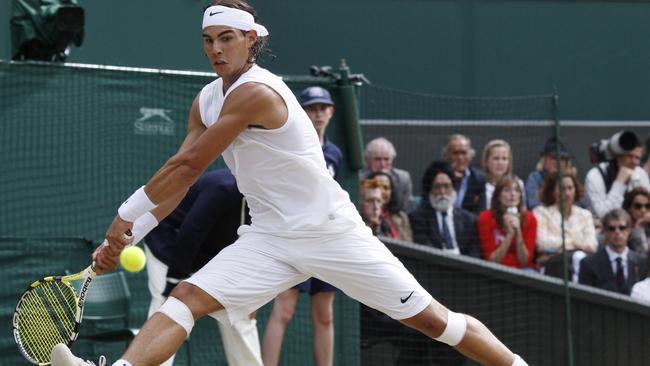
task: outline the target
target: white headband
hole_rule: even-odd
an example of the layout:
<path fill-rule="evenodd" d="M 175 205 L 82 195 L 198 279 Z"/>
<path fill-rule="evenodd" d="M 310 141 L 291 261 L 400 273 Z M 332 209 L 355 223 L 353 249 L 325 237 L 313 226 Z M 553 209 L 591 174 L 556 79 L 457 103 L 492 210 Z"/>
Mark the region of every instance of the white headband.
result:
<path fill-rule="evenodd" d="M 228 7 L 218 5 L 216 6 L 211 6 L 205 10 L 203 18 L 202 29 L 211 26 L 226 26 L 246 31 L 255 30 L 258 36 L 268 36 L 269 33 L 265 27 L 259 24 L 255 23 L 253 15 L 245 11 Z"/>

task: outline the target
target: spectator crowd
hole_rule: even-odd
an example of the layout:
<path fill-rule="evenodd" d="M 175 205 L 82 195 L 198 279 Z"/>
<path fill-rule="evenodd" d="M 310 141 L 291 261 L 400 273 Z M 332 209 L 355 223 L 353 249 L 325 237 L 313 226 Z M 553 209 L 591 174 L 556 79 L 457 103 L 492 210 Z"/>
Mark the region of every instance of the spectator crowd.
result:
<path fill-rule="evenodd" d="M 413 195 L 413 184 L 410 173 L 393 165 L 397 153 L 393 144 L 383 136 L 371 140 L 365 147 L 365 166 L 360 175 L 360 211 L 365 222 L 377 235 L 433 247 L 450 253 L 480 258 L 514 268 L 563 278 L 563 250 L 567 253 L 571 281 L 627 295 L 650 305 L 650 277 L 646 279 L 649 267 L 648 254 L 650 235 L 650 163 L 642 160 L 644 149 L 638 137 L 631 131 L 620 131 L 592 153 L 593 168 L 586 172 L 584 183 L 580 180 L 570 154 L 563 142 L 552 137 L 542 146 L 538 165 L 523 180 L 512 173 L 515 154 L 507 141 L 500 139 L 491 140 L 483 147 L 479 167 L 473 163 L 476 152 L 469 137 L 459 134 L 450 135 L 439 159 L 431 162 L 423 171 L 419 197 Z"/>

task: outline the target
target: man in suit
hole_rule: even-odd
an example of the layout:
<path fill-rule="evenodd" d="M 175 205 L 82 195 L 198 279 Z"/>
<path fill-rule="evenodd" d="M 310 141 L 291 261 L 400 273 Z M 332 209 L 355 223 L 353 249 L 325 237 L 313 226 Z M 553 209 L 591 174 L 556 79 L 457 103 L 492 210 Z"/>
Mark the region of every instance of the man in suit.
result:
<path fill-rule="evenodd" d="M 476 227 L 476 216 L 469 211 L 453 206 L 456 194 L 453 184 L 453 170 L 449 163 L 442 161 L 434 161 L 425 171 L 422 182 L 422 205 L 409 215 L 414 238 L 414 242 L 431 246 L 458 254 L 468 255 L 481 258 L 481 254 Z"/>
<path fill-rule="evenodd" d="M 366 146 L 364 155 L 365 157 L 365 166 L 361 173 L 360 179 L 364 179 L 371 173 L 381 172 L 390 174 L 393 179 L 394 187 L 394 193 L 396 196 L 399 210 L 403 211 L 408 213 L 414 209 L 411 199 L 412 195 L 412 182 L 410 174 L 408 171 L 393 167 L 393 161 L 396 156 L 396 151 L 392 143 L 384 137 L 379 137 L 370 141 Z"/>
<path fill-rule="evenodd" d="M 456 193 L 456 198 L 454 204 L 455 207 L 462 208 L 477 215 L 486 207 L 485 200 L 485 186 L 486 180 L 485 173 L 479 169 L 469 166 L 475 154 L 475 150 L 471 147 L 471 140 L 467 137 L 461 134 L 454 134 L 449 137 L 447 145 L 443 149 L 443 155 L 445 159 L 453 168 L 453 182 Z"/>
<path fill-rule="evenodd" d="M 596 252 L 589 255 L 582 260 L 580 265 L 579 282 L 584 284 L 619 293 L 629 295 L 632 287 L 635 283 L 644 279 L 647 273 L 645 261 L 640 255 L 628 249 L 627 242 L 630 234 L 632 221 L 628 213 L 622 209 L 615 209 L 608 212 L 603 218 L 603 226 L 605 247 Z"/>

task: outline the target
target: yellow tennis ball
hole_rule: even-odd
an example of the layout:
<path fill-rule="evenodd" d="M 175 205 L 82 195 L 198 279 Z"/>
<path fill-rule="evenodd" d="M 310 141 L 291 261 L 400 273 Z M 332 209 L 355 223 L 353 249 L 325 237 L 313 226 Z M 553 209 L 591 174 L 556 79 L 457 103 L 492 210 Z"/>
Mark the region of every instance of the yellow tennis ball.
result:
<path fill-rule="evenodd" d="M 120 264 L 126 271 L 131 272 L 137 272 L 141 271 L 144 267 L 146 263 L 146 259 L 144 251 L 140 247 L 136 246 L 131 246 L 123 250 L 120 255 Z"/>

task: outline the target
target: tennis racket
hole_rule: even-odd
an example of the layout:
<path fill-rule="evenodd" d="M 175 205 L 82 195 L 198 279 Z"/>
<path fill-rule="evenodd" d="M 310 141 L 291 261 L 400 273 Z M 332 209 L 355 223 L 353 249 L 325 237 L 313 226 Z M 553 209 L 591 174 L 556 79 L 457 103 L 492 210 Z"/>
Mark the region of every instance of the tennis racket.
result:
<path fill-rule="evenodd" d="M 13 317 L 13 331 L 16 343 L 23 356 L 32 363 L 36 365 L 51 365 L 50 352 L 56 344 L 62 343 L 70 347 L 77 337 L 82 319 L 84 305 L 87 293 L 96 274 L 94 264 L 75 274 L 63 276 L 50 276 L 34 282 L 28 288 L 22 295 L 16 306 Z M 83 280 L 78 296 L 70 282 Z M 102 245 L 109 245 L 106 239 Z"/>
<path fill-rule="evenodd" d="M 61 343 L 69 346 L 76 340 L 82 318 L 84 304 L 87 292 L 96 274 L 92 264 L 81 272 L 65 276 L 50 276 L 34 282 L 29 287 L 22 295 L 15 308 L 13 319 L 13 331 L 16 342 L 20 351 L 25 358 L 35 365 L 50 365 L 50 352 L 56 344 Z M 83 283 L 78 296 L 70 282 L 83 279 Z"/>

